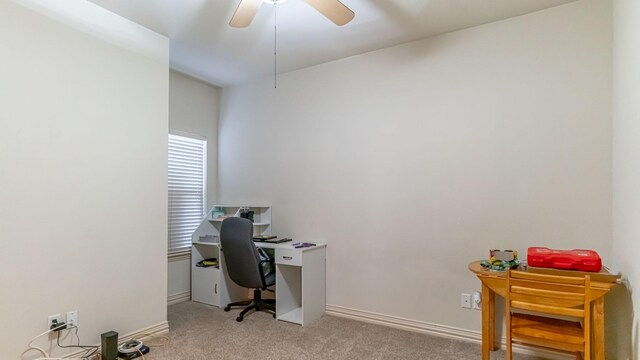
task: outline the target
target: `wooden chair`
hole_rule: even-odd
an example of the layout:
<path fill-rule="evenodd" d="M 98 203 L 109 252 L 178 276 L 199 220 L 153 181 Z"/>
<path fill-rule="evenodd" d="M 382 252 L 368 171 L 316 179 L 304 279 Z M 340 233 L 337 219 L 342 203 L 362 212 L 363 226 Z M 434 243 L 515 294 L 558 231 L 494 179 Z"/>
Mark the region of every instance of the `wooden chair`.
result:
<path fill-rule="evenodd" d="M 590 303 L 591 299 L 590 290 L 590 276 L 578 277 L 572 277 L 536 274 L 518 271 L 508 271 L 507 279 L 508 289 L 506 300 L 507 343 L 506 360 L 512 360 L 512 344 L 516 343 L 530 345 L 535 347 L 548 348 L 573 354 L 579 359 L 590 360 Z"/>

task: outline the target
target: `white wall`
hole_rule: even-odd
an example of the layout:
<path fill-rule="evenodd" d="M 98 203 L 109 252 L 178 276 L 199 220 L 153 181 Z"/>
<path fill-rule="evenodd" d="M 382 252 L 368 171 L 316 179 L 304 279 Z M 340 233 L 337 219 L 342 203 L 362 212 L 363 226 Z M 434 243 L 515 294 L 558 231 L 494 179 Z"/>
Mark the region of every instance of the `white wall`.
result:
<path fill-rule="evenodd" d="M 86 1 L 64 1 L 0 1 L 0 41 L 2 52 L 0 59 L 0 244 L 0 308 L 5 327 L 0 338 L 0 352 L 3 359 L 32 359 L 44 356 L 34 351 L 23 353 L 30 339 L 45 330 L 47 315 L 79 310 L 80 335 L 84 344 L 99 344 L 101 333 L 114 329 L 122 335 L 151 326 L 166 326 L 167 264 L 166 260 L 167 212 L 166 164 L 168 120 L 168 40 Z M 55 338 L 44 337 L 35 344 L 52 350 L 54 357 L 70 352 L 55 349 Z"/>
<path fill-rule="evenodd" d="M 206 137 L 207 141 L 207 170 L 208 174 L 207 193 L 207 208 L 211 207 L 215 202 L 216 197 L 217 181 L 218 123 L 220 111 L 220 103 L 221 89 L 191 77 L 172 70 L 170 73 L 169 122 L 169 129 Z"/>
<path fill-rule="evenodd" d="M 224 89 L 219 133 L 219 201 L 227 203 L 265 203 L 273 205 L 274 233 L 300 240 L 328 242 L 327 300 L 329 304 L 473 330 L 480 330 L 480 312 L 460 309 L 460 293 L 479 289 L 479 281 L 466 269 L 469 261 L 486 257 L 490 248 L 516 248 L 524 258 L 528 246 L 596 249 L 609 264 L 611 249 L 611 2 L 599 0 L 583 0 L 555 8 L 280 75 L 277 91 L 270 80 Z"/>
<path fill-rule="evenodd" d="M 169 129 L 207 137 L 207 209 L 215 203 L 217 183 L 217 132 L 219 115 L 221 90 L 218 88 L 177 72 L 170 71 L 169 124 Z M 190 280 L 191 264 L 188 256 L 184 257 L 169 258 L 168 293 L 169 298 L 179 301 L 188 298 L 190 290 Z"/>
<path fill-rule="evenodd" d="M 616 343 L 616 354 L 610 358 L 623 359 L 638 359 L 640 304 L 640 298 L 638 294 L 640 281 L 640 264 L 638 260 L 640 249 L 640 102 L 640 2 L 633 0 L 614 0 L 613 81 L 613 258 L 615 266 L 624 273 L 626 289 L 618 291 L 614 316 L 617 321 L 613 330 L 620 338 Z"/>

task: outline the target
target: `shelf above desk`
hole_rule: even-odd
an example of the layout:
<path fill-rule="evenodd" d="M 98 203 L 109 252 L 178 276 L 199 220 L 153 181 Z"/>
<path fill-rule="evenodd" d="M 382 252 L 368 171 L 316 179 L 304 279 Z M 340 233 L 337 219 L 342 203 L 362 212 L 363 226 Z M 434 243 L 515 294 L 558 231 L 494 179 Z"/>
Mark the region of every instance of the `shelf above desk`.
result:
<path fill-rule="evenodd" d="M 195 245 L 215 246 L 218 247 L 220 245 L 219 242 L 205 242 L 193 241 L 195 242 L 191 242 Z"/>
<path fill-rule="evenodd" d="M 209 222 L 216 223 L 221 223 L 227 218 L 218 218 L 214 219 L 208 219 Z M 266 222 L 255 222 L 254 221 L 253 226 L 267 226 L 271 224 L 267 222 Z"/>

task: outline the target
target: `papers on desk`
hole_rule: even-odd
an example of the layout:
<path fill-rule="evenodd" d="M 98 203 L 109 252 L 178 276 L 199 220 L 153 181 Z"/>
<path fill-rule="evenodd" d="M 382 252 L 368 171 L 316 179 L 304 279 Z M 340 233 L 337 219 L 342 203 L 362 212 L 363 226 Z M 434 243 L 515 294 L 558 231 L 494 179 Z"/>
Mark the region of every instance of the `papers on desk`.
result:
<path fill-rule="evenodd" d="M 265 239 L 257 237 L 254 237 L 253 240 L 255 242 L 261 242 L 275 244 L 292 241 L 291 239 L 287 238 L 277 238 L 276 236 L 272 236 L 270 237 Z"/>

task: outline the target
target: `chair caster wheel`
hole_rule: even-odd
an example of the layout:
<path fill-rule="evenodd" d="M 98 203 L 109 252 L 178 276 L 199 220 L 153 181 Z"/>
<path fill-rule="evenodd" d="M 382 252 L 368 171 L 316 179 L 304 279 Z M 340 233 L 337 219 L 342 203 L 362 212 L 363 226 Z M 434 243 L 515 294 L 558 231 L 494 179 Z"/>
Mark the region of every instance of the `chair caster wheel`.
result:
<path fill-rule="evenodd" d="M 228 305 L 224 307 L 224 311 L 226 312 L 230 311 L 231 307 Z"/>
<path fill-rule="evenodd" d="M 242 322 L 243 321 L 243 317 L 242 316 L 238 316 L 236 319 L 237 322 Z"/>

